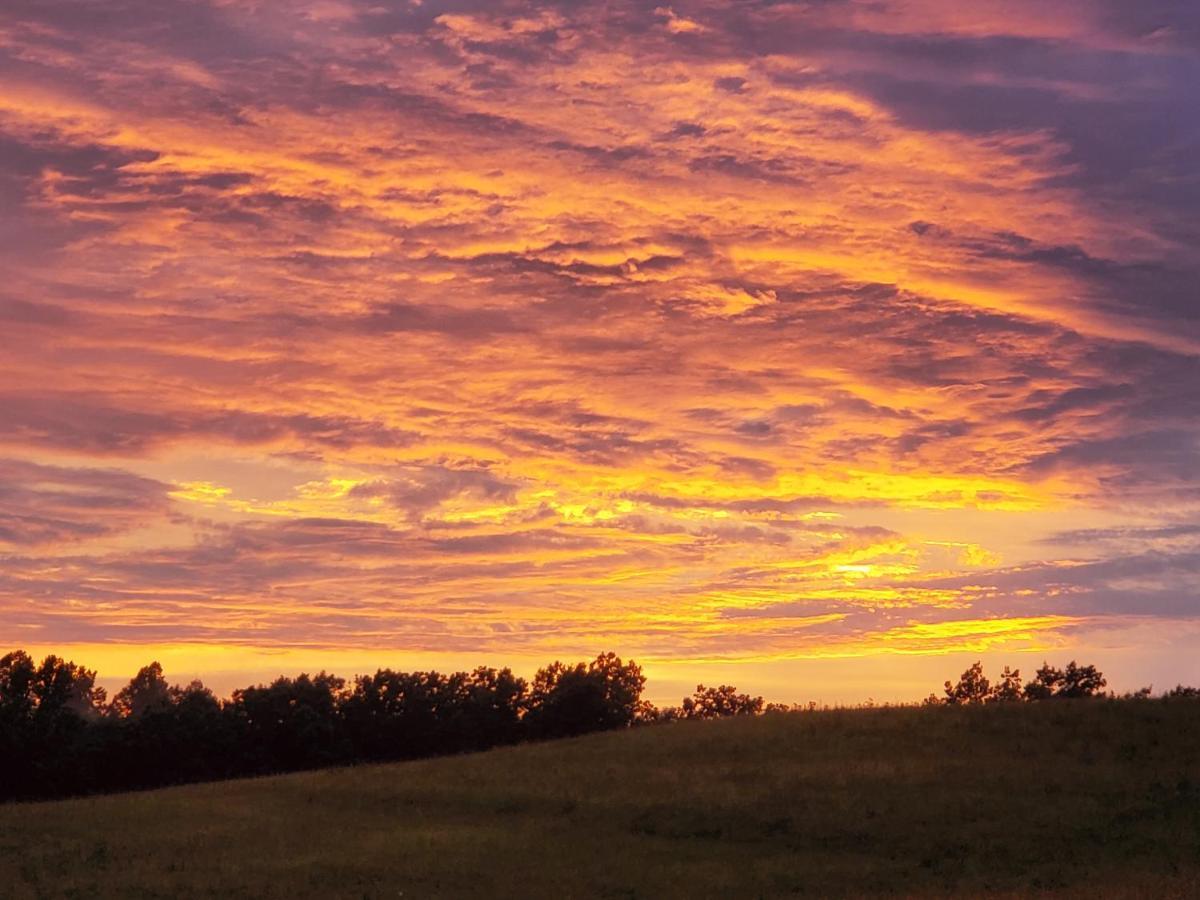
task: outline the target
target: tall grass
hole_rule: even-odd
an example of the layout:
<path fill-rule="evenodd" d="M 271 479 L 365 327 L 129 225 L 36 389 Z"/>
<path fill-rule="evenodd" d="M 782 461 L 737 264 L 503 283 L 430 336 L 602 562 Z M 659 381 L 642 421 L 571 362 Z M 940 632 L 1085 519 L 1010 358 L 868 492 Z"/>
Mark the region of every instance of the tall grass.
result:
<path fill-rule="evenodd" d="M 707 722 L 686 722 L 461 756 L 49 803 L 0 807 L 0 894 L 16 897 L 724 897 L 934 895 L 1200 896 L 1200 702 L 1138 701 L 1062 701 L 969 708 L 890 708 L 799 712 Z"/>

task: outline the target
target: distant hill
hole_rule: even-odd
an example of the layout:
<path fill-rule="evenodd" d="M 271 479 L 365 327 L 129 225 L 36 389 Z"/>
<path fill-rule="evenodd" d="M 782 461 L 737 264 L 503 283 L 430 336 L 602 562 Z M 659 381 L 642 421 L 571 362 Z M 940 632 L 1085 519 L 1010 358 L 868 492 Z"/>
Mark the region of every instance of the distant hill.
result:
<path fill-rule="evenodd" d="M 1094 700 L 978 707 L 833 710 L 662 725 L 466 755 L 48 803 L 0 806 L 0 895 L 16 897 L 631 898 L 1030 894 L 1131 897 L 1200 896 L 1200 701 Z"/>

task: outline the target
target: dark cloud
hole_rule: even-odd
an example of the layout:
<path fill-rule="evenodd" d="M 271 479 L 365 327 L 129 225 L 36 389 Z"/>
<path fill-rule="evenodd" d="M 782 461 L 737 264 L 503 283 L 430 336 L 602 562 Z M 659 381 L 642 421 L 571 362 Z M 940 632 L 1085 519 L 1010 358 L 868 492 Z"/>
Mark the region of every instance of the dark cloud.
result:
<path fill-rule="evenodd" d="M 1132 545 L 1175 540 L 1200 538 L 1200 524 L 1191 522 L 1154 526 L 1131 526 L 1104 528 L 1084 528 L 1056 532 L 1040 540 L 1042 544 L 1088 547 L 1103 544 Z"/>
<path fill-rule="evenodd" d="M 1040 474 L 1054 471 L 1107 466 L 1119 466 L 1120 473 L 1103 479 L 1113 488 L 1143 483 L 1164 482 L 1191 485 L 1200 466 L 1200 440 L 1193 429 L 1157 429 L 1069 443 L 1060 448 L 1039 455 L 1026 466 L 1031 473 Z"/>
<path fill-rule="evenodd" d="M 346 322 L 348 326 L 368 334 L 385 334 L 399 332 L 436 332 L 462 338 L 484 337 L 489 335 L 526 331 L 528 327 L 507 311 L 498 309 L 481 309 L 461 310 L 447 307 L 391 302 Z"/>
<path fill-rule="evenodd" d="M 260 413 L 241 410 L 186 411 L 144 411 L 114 406 L 106 398 L 81 394 L 28 394 L 0 394 L 0 441 L 103 455 L 137 455 L 163 443 L 191 439 L 208 439 L 250 445 L 290 440 L 318 447 L 346 449 L 366 443 L 377 446 L 404 446 L 412 441 L 412 433 L 375 422 L 340 416 L 323 416 L 304 413 Z"/>
<path fill-rule="evenodd" d="M 118 534 L 140 526 L 158 523 L 171 516 L 167 484 L 117 469 L 73 468 L 43 465 L 12 459 L 0 459 L 0 544 L 27 546 L 66 544 Z"/>
<path fill-rule="evenodd" d="M 698 122 L 676 122 L 669 132 L 664 135 L 665 139 L 696 137 L 701 137 L 707 133 L 706 127 Z"/>
<path fill-rule="evenodd" d="M 1200 592 L 1196 587 L 1200 566 L 1200 547 L 1194 541 L 1179 547 L 1124 553 L 1114 547 L 1112 556 L 1080 561 L 1038 563 L 1020 567 L 917 582 L 912 586 L 954 591 L 959 590 L 976 611 L 1054 614 L 1085 617 L 1102 616 L 1157 617 L 1167 619 L 1193 618 L 1200 615 Z"/>
<path fill-rule="evenodd" d="M 699 174 L 712 173 L 738 178 L 795 185 L 802 185 L 810 183 L 807 175 L 799 169 L 792 160 L 779 158 L 743 158 L 731 153 L 722 153 L 696 157 L 688 165 L 692 171 Z"/>
<path fill-rule="evenodd" d="M 502 478 L 489 470 L 475 468 L 459 469 L 442 466 L 420 466 L 397 470 L 384 478 L 356 485 L 350 492 L 353 497 L 382 498 L 411 518 L 419 518 L 432 511 L 447 501 L 465 498 L 474 501 L 486 501 L 493 504 L 506 504 L 514 501 L 519 484 Z"/>

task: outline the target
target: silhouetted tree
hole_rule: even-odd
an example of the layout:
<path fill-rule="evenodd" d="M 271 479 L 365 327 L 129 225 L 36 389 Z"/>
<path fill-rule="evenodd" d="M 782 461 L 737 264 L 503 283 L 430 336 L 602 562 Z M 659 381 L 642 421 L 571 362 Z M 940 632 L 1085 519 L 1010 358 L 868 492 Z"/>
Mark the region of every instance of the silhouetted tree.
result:
<path fill-rule="evenodd" d="M 226 777 L 236 773 L 233 764 L 236 758 L 235 736 L 220 702 L 213 693 L 197 679 L 185 686 L 173 686 L 170 690 L 170 705 L 165 711 L 174 740 L 173 756 L 175 773 L 171 780 L 192 781 L 205 778 Z"/>
<path fill-rule="evenodd" d="M 130 683 L 113 697 L 108 708 L 109 714 L 124 718 L 140 716 L 151 710 L 162 709 L 171 706 L 171 690 L 164 677 L 161 665 L 156 661 L 138 671 Z"/>
<path fill-rule="evenodd" d="M 984 676 L 981 662 L 976 662 L 961 675 L 957 684 L 946 681 L 944 685 L 945 703 L 954 705 L 986 703 L 991 693 L 990 681 Z"/>
<path fill-rule="evenodd" d="M 681 705 L 684 717 L 694 719 L 707 719 L 738 715 L 753 715 L 763 712 L 763 697 L 752 697 L 748 694 L 738 693 L 736 687 L 725 685 L 710 689 L 700 683 L 691 698 L 684 698 Z"/>
<path fill-rule="evenodd" d="M 107 691 L 95 685 L 96 672 L 82 667 L 53 655 L 48 655 L 36 671 L 33 683 L 33 692 L 36 699 L 35 718 L 42 717 L 47 718 L 67 712 L 84 719 L 90 719 L 100 715 Z"/>
<path fill-rule="evenodd" d="M 34 688 L 36 669 L 34 662 L 24 651 L 15 651 L 0 658 L 0 799 L 21 796 L 31 786 L 33 743 L 32 719 L 36 703 Z"/>
<path fill-rule="evenodd" d="M 987 702 L 1018 702 L 1024 700 L 1024 695 L 1019 668 L 1015 670 L 1005 666 L 1000 676 L 1000 680 L 993 685 L 987 698 Z"/>
<path fill-rule="evenodd" d="M 250 771 L 261 772 L 284 771 L 318 767 L 344 760 L 348 755 L 340 725 L 339 699 L 345 684 L 344 679 L 322 672 L 315 676 L 303 674 L 294 679 L 281 677 L 270 685 L 236 690 L 226 708 L 244 755 L 244 761 Z"/>
<path fill-rule="evenodd" d="M 1046 663 L 1036 672 L 1035 679 L 1025 685 L 1024 692 L 1027 699 L 1034 700 L 1041 700 L 1053 698 L 1080 698 L 1098 696 L 1107 683 L 1102 674 L 1093 665 L 1079 666 L 1073 659 L 1064 670 L 1055 668 Z"/>
<path fill-rule="evenodd" d="M 94 763 L 98 754 L 90 727 L 99 717 L 106 692 L 95 685 L 95 672 L 50 654 L 36 667 L 26 653 L 18 651 L 0 659 L 0 710 L 5 736 L 0 743 L 0 750 L 5 756 L 5 785 L 9 796 L 54 796 L 83 790 L 95 780 Z"/>
<path fill-rule="evenodd" d="M 653 709 L 653 705 L 641 699 L 646 680 L 641 668 L 632 660 L 625 664 L 615 653 L 609 652 L 599 655 L 589 666 L 589 674 L 600 677 L 605 687 L 605 696 L 613 711 L 611 719 L 617 728 L 630 725 L 649 715 Z"/>
<path fill-rule="evenodd" d="M 525 680 L 515 676 L 509 668 L 498 669 L 479 667 L 461 679 L 453 724 L 456 734 L 455 749 L 478 749 L 515 742 L 521 737 L 521 719 L 526 707 L 528 685 Z"/>
<path fill-rule="evenodd" d="M 1024 688 L 1024 694 L 1027 700 L 1042 700 L 1051 698 L 1056 694 L 1063 684 L 1064 674 L 1062 670 L 1051 666 L 1044 662 L 1042 667 L 1035 672 L 1035 678 L 1026 684 Z"/>
<path fill-rule="evenodd" d="M 1080 666 L 1073 659 L 1064 670 L 1062 684 L 1055 696 L 1070 698 L 1092 697 L 1099 695 L 1107 684 L 1106 680 L 1094 665 Z"/>
<path fill-rule="evenodd" d="M 109 708 L 109 714 L 100 725 L 106 748 L 102 777 L 106 784 L 126 788 L 137 788 L 223 777 L 258 770 L 244 767 L 245 760 L 234 738 L 232 718 L 224 715 L 218 699 L 197 680 L 185 687 L 167 685 L 156 663 L 142 669 L 126 688 L 117 694 Z"/>
<path fill-rule="evenodd" d="M 35 664 L 25 651 L 14 651 L 0 658 L 0 717 L 0 721 L 13 722 L 25 719 L 32 715 L 35 701 L 33 687 L 36 674 Z"/>
<path fill-rule="evenodd" d="M 605 653 L 589 664 L 581 663 L 569 666 L 557 661 L 537 672 L 531 686 L 526 721 L 531 735 L 537 737 L 560 737 L 628 726 L 649 713 L 649 705 L 640 700 L 645 681 L 640 667 L 633 662 L 624 663 L 615 654 Z"/>
<path fill-rule="evenodd" d="M 1175 687 L 1165 693 L 1164 697 L 1168 699 L 1200 699 L 1200 688 L 1179 684 Z"/>
<path fill-rule="evenodd" d="M 359 676 L 351 693 L 341 705 L 352 744 L 359 755 L 369 759 L 393 759 L 417 757 L 436 752 L 439 746 L 439 732 L 444 724 L 443 720 L 454 706 L 454 693 L 440 674 L 434 671 L 406 673 L 381 668 L 372 676 Z"/>
<path fill-rule="evenodd" d="M 680 706 L 668 706 L 662 707 L 648 706 L 645 712 L 640 718 L 640 722 L 644 724 L 661 724 L 673 722 L 683 718 L 683 712 Z"/>

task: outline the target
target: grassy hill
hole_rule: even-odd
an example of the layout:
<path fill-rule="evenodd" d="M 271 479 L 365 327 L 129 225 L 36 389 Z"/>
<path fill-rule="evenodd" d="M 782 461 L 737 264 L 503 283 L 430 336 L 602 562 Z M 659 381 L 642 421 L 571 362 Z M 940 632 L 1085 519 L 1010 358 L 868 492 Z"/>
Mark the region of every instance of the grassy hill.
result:
<path fill-rule="evenodd" d="M 347 898 L 538 897 L 606 898 L 1031 894 L 1046 892 L 1069 896 L 1200 896 L 1200 702 L 1059 701 L 1006 707 L 837 710 L 663 726 L 420 762 L 354 768 L 51 803 L 0 806 L 0 895 L 16 897 L 343 897 Z"/>

